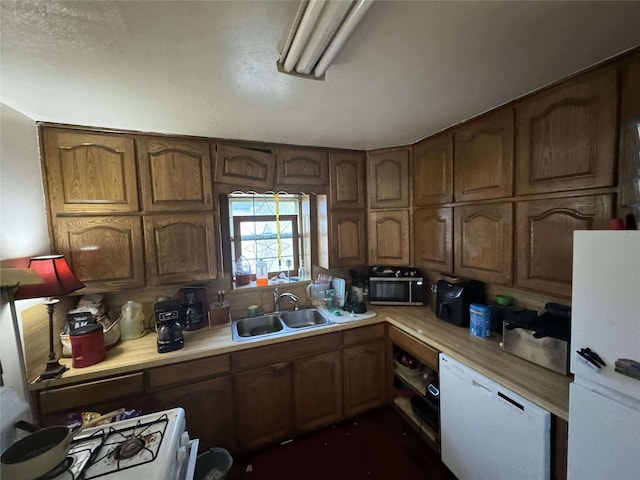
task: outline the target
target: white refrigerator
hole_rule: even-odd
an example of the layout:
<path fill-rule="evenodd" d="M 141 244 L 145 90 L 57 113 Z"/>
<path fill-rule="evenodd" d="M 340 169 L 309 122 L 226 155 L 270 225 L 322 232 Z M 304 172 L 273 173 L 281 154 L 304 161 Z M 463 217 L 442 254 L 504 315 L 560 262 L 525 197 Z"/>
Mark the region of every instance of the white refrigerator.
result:
<path fill-rule="evenodd" d="M 640 231 L 576 231 L 574 235 L 572 292 L 571 371 L 575 376 L 570 386 L 568 455 L 568 480 L 640 480 L 640 370 L 635 370 L 628 360 L 640 362 Z"/>

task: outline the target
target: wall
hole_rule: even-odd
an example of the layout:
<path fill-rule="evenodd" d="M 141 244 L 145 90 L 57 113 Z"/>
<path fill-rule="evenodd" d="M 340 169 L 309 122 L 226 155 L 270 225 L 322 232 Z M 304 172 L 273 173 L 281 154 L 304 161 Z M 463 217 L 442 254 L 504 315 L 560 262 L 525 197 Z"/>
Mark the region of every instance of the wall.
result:
<path fill-rule="evenodd" d="M 0 259 L 4 267 L 26 267 L 29 257 L 49 253 L 49 245 L 44 194 L 36 122 L 4 104 L 0 104 L 0 204 L 2 208 L 0 216 Z M 0 307 L 0 359 L 2 363 L 4 384 L 11 386 L 24 395 L 17 350 L 9 306 L 4 298 Z M 23 309 L 38 303 L 38 300 L 23 300 L 15 303 L 19 318 Z"/>

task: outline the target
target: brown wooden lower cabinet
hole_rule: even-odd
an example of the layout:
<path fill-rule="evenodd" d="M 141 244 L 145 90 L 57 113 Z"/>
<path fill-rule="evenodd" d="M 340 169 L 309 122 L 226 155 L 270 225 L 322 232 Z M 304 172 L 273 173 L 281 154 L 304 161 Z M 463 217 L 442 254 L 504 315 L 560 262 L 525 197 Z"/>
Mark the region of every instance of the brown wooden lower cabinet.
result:
<path fill-rule="evenodd" d="M 33 394 L 36 408 L 35 418 L 38 423 L 43 426 L 47 426 L 65 423 L 67 414 L 91 411 L 106 413 L 122 407 L 141 410 L 145 414 L 150 412 L 144 387 L 144 375 L 142 371 L 130 374 L 98 380 L 78 385 L 73 385 L 47 390 Z"/>
<path fill-rule="evenodd" d="M 234 377 L 234 397 L 236 410 L 237 434 L 241 449 L 247 449 L 284 439 L 293 433 L 294 425 L 292 366 L 291 362 L 286 362 L 236 373 Z"/>
<path fill-rule="evenodd" d="M 385 350 L 385 341 L 380 341 L 350 347 L 343 350 L 344 416 L 351 416 L 380 405 L 386 402 Z"/>
<path fill-rule="evenodd" d="M 233 408 L 230 376 L 224 376 L 185 385 L 180 385 L 155 392 L 151 395 L 153 408 L 157 411 L 181 407 L 185 410 L 187 428 L 191 438 L 200 438 L 199 451 L 205 451 L 213 447 L 223 447 L 231 451 L 235 450 L 235 437 L 233 427 Z"/>
<path fill-rule="evenodd" d="M 294 360 L 236 373 L 234 377 L 235 404 L 238 436 L 241 450 L 248 449 L 282 440 L 294 434 L 307 431 L 342 419 L 342 371 L 340 357 L 340 349 Z"/>
<path fill-rule="evenodd" d="M 294 365 L 294 371 L 296 426 L 296 431 L 306 431 L 338 421 L 342 418 L 342 364 L 339 350 L 297 360 Z"/>

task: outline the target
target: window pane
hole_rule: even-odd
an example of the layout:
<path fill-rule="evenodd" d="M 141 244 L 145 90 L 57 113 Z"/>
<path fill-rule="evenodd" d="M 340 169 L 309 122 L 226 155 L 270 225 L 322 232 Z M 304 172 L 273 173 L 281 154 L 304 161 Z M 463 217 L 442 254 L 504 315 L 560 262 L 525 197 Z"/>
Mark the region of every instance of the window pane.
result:
<path fill-rule="evenodd" d="M 229 199 L 230 227 L 231 239 L 235 247 L 232 251 L 232 261 L 235 263 L 237 257 L 244 256 L 250 264 L 254 275 L 256 262 L 260 259 L 265 260 L 271 273 L 289 270 L 293 276 L 301 262 L 301 241 L 299 229 L 299 218 L 301 197 L 297 195 L 279 195 L 278 200 L 278 209 L 279 222 L 275 222 L 276 214 L 276 203 L 274 195 L 238 194 L 230 194 Z M 280 240 L 278 245 L 278 227 Z M 277 260 L 280 252 L 280 261 Z M 267 217 L 261 220 L 261 216 Z"/>

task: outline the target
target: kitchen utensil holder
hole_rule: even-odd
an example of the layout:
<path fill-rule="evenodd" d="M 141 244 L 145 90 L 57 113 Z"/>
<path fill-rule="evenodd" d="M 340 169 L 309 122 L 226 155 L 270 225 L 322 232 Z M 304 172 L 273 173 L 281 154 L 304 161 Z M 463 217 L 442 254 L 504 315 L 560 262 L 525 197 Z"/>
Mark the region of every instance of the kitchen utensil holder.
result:
<path fill-rule="evenodd" d="M 224 306 L 210 306 L 209 313 L 209 324 L 210 328 L 214 328 L 222 326 L 229 325 L 231 322 L 229 307 L 228 304 Z"/>

